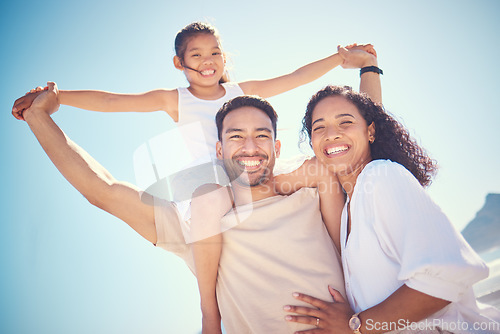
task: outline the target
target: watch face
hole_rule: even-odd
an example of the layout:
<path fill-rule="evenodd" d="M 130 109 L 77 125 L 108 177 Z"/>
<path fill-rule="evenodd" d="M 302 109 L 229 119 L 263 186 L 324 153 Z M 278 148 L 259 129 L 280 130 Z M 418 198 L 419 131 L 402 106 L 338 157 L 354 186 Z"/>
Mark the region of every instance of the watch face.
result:
<path fill-rule="evenodd" d="M 351 330 L 357 330 L 361 327 L 361 323 L 360 319 L 356 316 L 354 316 L 350 319 L 349 324 L 349 326 Z"/>

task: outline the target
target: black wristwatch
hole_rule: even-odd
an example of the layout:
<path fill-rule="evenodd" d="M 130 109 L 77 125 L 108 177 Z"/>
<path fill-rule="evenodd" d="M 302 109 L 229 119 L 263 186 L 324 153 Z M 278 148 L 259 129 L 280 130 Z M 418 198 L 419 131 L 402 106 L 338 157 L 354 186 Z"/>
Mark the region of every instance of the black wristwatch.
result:
<path fill-rule="evenodd" d="M 360 69 L 360 76 L 365 73 L 368 72 L 373 72 L 381 75 L 384 72 L 379 67 L 375 66 L 368 66 Z"/>

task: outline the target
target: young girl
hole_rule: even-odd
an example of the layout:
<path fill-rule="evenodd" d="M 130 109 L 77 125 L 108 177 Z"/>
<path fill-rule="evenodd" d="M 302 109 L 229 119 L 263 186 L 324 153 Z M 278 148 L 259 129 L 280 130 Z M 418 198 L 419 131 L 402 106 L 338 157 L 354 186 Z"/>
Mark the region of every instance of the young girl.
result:
<path fill-rule="evenodd" d="M 223 103 L 239 95 L 256 95 L 266 98 L 282 93 L 315 80 L 344 62 L 344 58 L 349 59 L 351 53 L 361 52 L 375 55 L 373 48 L 369 45 L 340 48 L 338 53 L 304 66 L 291 73 L 265 80 L 255 80 L 238 83 L 228 81 L 225 64 L 226 60 L 217 31 L 210 24 L 195 22 L 180 30 L 175 39 L 175 55 L 173 59 L 174 66 L 183 72 L 189 84 L 188 88 L 166 89 L 158 89 L 139 94 L 121 94 L 92 90 L 60 90 L 58 95 L 59 103 L 87 110 L 107 112 L 119 112 L 131 111 L 146 112 L 162 110 L 168 114 L 180 129 L 192 157 L 192 166 L 196 166 L 197 162 L 215 159 L 215 145 L 217 138 L 214 116 Z M 195 243 L 194 252 L 197 278 L 199 283 L 203 316 L 203 333 L 220 333 L 220 316 L 218 312 L 215 294 L 215 286 L 217 266 L 206 259 L 205 255 L 214 244 L 206 242 L 202 244 Z M 224 212 L 210 212 L 202 200 L 198 208 L 193 201 L 193 225 L 204 225 L 208 216 L 220 217 Z M 23 119 L 23 111 L 30 106 L 40 89 L 35 89 L 29 94 L 15 101 L 12 112 L 17 119 Z M 189 193 L 205 183 L 182 179 L 183 186 L 188 187 L 185 182 L 191 182 Z M 195 236 L 189 234 L 190 242 L 206 239 L 206 234 Z M 186 219 L 191 218 L 183 207 L 179 202 L 180 214 Z M 375 74 L 371 73 L 366 76 L 366 81 L 372 80 L 368 77 Z M 217 248 L 220 254 L 220 244 Z M 199 218 L 200 222 L 195 222 Z"/>
<path fill-rule="evenodd" d="M 376 333 L 407 329 L 420 333 L 500 333 L 500 312 L 493 308 L 479 309 L 471 286 L 488 275 L 487 267 L 456 230 L 439 208 L 429 197 L 423 187 L 429 185 L 436 170 L 435 164 L 409 135 L 406 129 L 366 96 L 354 92 L 347 87 L 328 86 L 314 95 L 309 102 L 303 122 L 303 130 L 309 138 L 317 159 L 329 170 L 337 174 L 340 183 L 348 196 L 342 215 L 339 239 L 348 305 L 336 290 L 330 290 L 335 303 L 322 301 L 307 295 L 297 294 L 296 298 L 311 304 L 314 308 L 285 306 L 285 310 L 299 314 L 299 316 L 287 316 L 287 320 L 316 325 L 324 332 L 347 333 Z M 321 197 L 321 212 L 328 211 L 330 202 Z"/>

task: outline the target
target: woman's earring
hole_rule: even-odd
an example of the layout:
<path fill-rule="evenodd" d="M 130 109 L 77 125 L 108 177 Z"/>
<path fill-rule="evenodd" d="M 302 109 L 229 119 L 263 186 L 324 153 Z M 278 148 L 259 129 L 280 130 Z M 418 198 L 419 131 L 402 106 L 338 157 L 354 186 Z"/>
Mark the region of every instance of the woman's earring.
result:
<path fill-rule="evenodd" d="M 370 144 L 374 144 L 373 143 L 375 139 L 373 136 L 370 136 L 369 140 Z"/>

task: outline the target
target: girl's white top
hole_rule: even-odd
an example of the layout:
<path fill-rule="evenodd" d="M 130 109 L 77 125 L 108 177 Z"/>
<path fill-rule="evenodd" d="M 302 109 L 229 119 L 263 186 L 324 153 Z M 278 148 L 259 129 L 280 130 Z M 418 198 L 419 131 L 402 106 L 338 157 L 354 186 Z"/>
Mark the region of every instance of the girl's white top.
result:
<path fill-rule="evenodd" d="M 422 322 L 410 325 L 410 329 L 434 328 L 436 327 L 456 333 L 499 333 L 500 311 L 491 307 L 477 304 L 471 285 L 488 276 L 488 268 L 455 228 L 410 172 L 399 164 L 388 160 L 376 160 L 369 163 L 358 176 L 352 198 L 348 199 L 342 212 L 341 231 L 341 251 L 347 295 L 350 305 L 356 313 L 378 305 L 404 284 L 411 288 L 432 296 L 450 301 L 449 305 Z M 350 199 L 351 231 L 347 238 L 348 207 Z M 367 319 L 364 326 L 388 326 L 392 324 L 369 324 Z M 385 330 L 392 330 L 397 327 L 385 327 Z"/>
<path fill-rule="evenodd" d="M 193 160 L 192 161 L 197 163 L 204 162 L 205 158 L 210 157 L 215 158 L 215 145 L 218 140 L 217 130 L 215 122 L 215 115 L 224 103 L 235 97 L 244 95 L 244 93 L 238 84 L 233 82 L 230 82 L 221 84 L 225 90 L 225 95 L 216 100 L 204 100 L 196 97 L 186 88 L 178 88 L 178 109 L 179 117 L 177 125 L 182 134 L 186 146 L 189 150 Z"/>

